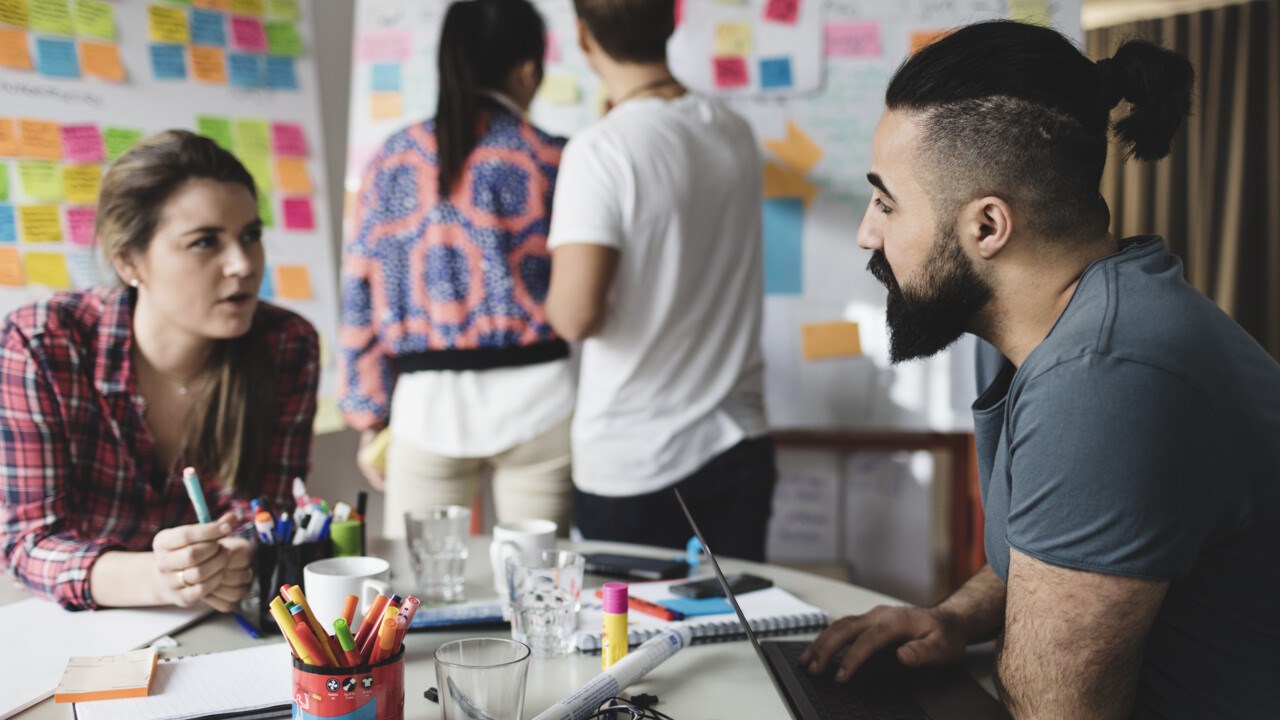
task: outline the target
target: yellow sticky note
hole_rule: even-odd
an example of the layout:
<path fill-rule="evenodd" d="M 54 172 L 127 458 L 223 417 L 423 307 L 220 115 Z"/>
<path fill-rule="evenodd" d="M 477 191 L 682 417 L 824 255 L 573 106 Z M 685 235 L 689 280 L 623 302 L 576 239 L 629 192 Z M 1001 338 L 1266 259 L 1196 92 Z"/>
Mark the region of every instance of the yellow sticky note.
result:
<path fill-rule="evenodd" d="M 260 15 L 264 14 L 264 0 L 230 0 L 230 11 L 237 14 Z"/>
<path fill-rule="evenodd" d="M 1049 25 L 1050 21 L 1049 0 L 1009 0 L 1009 15 L 1010 19 L 1028 23 L 1043 25 Z"/>
<path fill-rule="evenodd" d="M 403 115 L 401 92 L 375 92 L 370 94 L 371 119 L 378 120 L 398 118 Z"/>
<path fill-rule="evenodd" d="M 802 350 L 803 357 L 807 360 L 813 360 L 848 357 L 856 357 L 862 355 L 858 323 L 843 321 L 804 324 L 801 328 Z"/>
<path fill-rule="evenodd" d="M 276 271 L 276 281 L 275 288 L 278 297 L 287 299 L 300 300 L 307 300 L 312 298 L 312 290 L 310 285 L 308 268 L 304 266 L 277 266 Z"/>
<path fill-rule="evenodd" d="M 25 257 L 26 273 L 30 284 L 46 286 L 53 289 L 64 290 L 71 289 L 71 281 L 64 255 L 60 253 L 36 252 L 28 252 Z"/>
<path fill-rule="evenodd" d="M 66 35 L 74 35 L 74 25 L 72 15 L 67 0 L 29 0 L 29 25 L 31 29 L 53 34 Z"/>
<path fill-rule="evenodd" d="M 21 229 L 21 239 L 25 242 L 60 242 L 62 238 L 61 228 L 59 220 L 58 206 L 50 204 L 42 205 L 27 205 L 18 207 L 19 222 Z"/>
<path fill-rule="evenodd" d="M 110 3 L 99 0 L 75 0 L 75 24 L 77 34 L 103 40 L 112 41 L 116 40 L 115 9 Z"/>
<path fill-rule="evenodd" d="M 62 158 L 60 126 L 55 122 L 30 119 L 20 119 L 18 123 L 19 146 L 17 155 L 41 159 L 57 160 Z"/>
<path fill-rule="evenodd" d="M 21 287 L 25 282 L 20 255 L 15 248 L 0 248 L 0 286 Z"/>
<path fill-rule="evenodd" d="M 538 97 L 546 102 L 558 105 L 574 105 L 581 102 L 582 96 L 576 77 L 568 73 L 562 72 L 551 72 L 546 75 L 538 91 Z"/>
<path fill-rule="evenodd" d="M 154 42 L 180 44 L 186 44 L 189 40 L 189 31 L 186 13 L 180 8 L 152 5 L 148 9 L 150 39 Z"/>
<path fill-rule="evenodd" d="M 0 67 L 21 70 L 31 70 L 33 66 L 28 43 L 28 39 L 26 31 L 14 28 L 0 28 Z"/>
<path fill-rule="evenodd" d="M 216 84 L 227 84 L 226 64 L 224 52 L 221 48 L 196 45 L 189 46 L 191 60 L 192 76 L 198 81 Z"/>
<path fill-rule="evenodd" d="M 101 166 L 97 164 L 70 165 L 63 168 L 63 183 L 65 187 L 65 196 L 68 203 L 91 205 L 97 203 L 101 181 Z"/>
<path fill-rule="evenodd" d="M 62 200 L 64 191 L 62 179 L 59 173 L 59 168 L 56 163 L 44 161 L 20 161 L 18 165 L 18 173 L 23 194 L 27 199 L 36 200 Z"/>
<path fill-rule="evenodd" d="M 277 158 L 275 162 L 278 187 L 283 193 L 298 195 L 310 195 L 313 191 L 312 183 L 307 170 L 305 158 Z"/>
<path fill-rule="evenodd" d="M 273 184 L 269 159 L 265 156 L 247 155 L 239 158 L 254 180 L 257 189 L 260 194 L 270 193 L 274 189 Z"/>
<path fill-rule="evenodd" d="M 27 0 L 0 0 L 0 23 L 21 27 L 26 27 L 29 23 L 29 13 Z"/>
<path fill-rule="evenodd" d="M 752 29 L 749 22 L 725 22 L 717 25 L 715 33 L 716 55 L 721 56 L 747 56 L 752 54 Z"/>
<path fill-rule="evenodd" d="M 336 398 L 328 396 L 319 396 L 317 400 L 317 405 L 313 425 L 313 432 L 317 434 L 325 434 L 339 432 L 345 429 L 345 423 L 341 414 Z"/>

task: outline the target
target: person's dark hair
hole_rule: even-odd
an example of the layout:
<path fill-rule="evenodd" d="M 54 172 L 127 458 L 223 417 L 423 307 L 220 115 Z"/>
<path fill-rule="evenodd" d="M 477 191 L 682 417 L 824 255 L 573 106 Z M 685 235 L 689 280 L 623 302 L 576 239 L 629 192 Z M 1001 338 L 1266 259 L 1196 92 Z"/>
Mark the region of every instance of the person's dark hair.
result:
<path fill-rule="evenodd" d="M 675 30 L 675 0 L 574 0 L 575 11 L 605 53 L 615 61 L 626 63 L 647 63 L 666 61 L 666 43 Z"/>
<path fill-rule="evenodd" d="M 436 123 L 436 132 L 439 160 L 439 187 L 441 196 L 448 196 L 462 175 L 465 164 L 476 143 L 481 90 L 504 91 L 510 72 L 525 61 L 534 60 L 541 75 L 546 43 L 544 21 L 529 0 L 459 0 L 448 7 L 443 24 L 438 52 L 439 90 Z"/>
<path fill-rule="evenodd" d="M 967 26 L 941 38 L 906 60 L 893 76 L 886 93 L 886 108 L 921 114 L 923 131 L 920 157 L 930 166 L 930 190 L 941 203 L 941 212 L 953 214 L 966 202 L 987 195 L 1001 196 L 1024 215 L 1032 232 L 1050 238 L 1079 238 L 1105 233 L 1110 222 L 1108 209 L 1099 192 L 1110 130 L 1127 149 L 1127 155 L 1154 162 L 1168 154 L 1175 134 L 1190 110 L 1194 70 L 1185 58 L 1142 40 L 1125 42 L 1112 58 L 1093 63 L 1060 33 L 1044 27 L 1011 21 L 992 21 Z M 1130 112 L 1111 127 L 1110 112 L 1122 99 L 1130 103 Z"/>
<path fill-rule="evenodd" d="M 244 498 L 260 494 L 267 455 L 267 441 L 274 421 L 275 389 L 265 331 L 256 318 L 249 331 L 240 337 L 217 340 L 205 369 L 209 377 L 194 405 L 179 454 L 184 463 L 195 467 L 201 474 L 214 473 L 225 486 L 234 489 Z M 236 157 L 208 138 L 183 130 L 170 130 L 147 138 L 125 152 L 109 169 L 102 181 L 94 231 L 108 261 L 117 255 L 140 256 L 147 252 L 168 199 L 185 183 L 196 178 L 241 185 L 257 197 L 254 179 Z"/>

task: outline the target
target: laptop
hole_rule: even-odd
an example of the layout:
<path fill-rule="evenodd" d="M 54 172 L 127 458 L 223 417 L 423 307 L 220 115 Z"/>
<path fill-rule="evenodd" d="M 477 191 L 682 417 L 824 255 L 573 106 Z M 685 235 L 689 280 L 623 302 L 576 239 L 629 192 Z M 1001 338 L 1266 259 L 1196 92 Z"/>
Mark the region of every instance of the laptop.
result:
<path fill-rule="evenodd" d="M 813 676 L 798 666 L 798 657 L 810 643 L 803 641 L 760 641 L 750 626 L 712 552 L 679 492 L 675 490 L 676 497 L 691 527 L 701 543 L 724 593 L 737 615 L 747 637 L 763 663 L 777 691 L 795 720 L 822 720 L 844 718 L 878 718 L 936 720 L 966 720 L 1009 719 L 1007 711 L 961 668 L 907 668 L 899 663 L 891 652 L 880 653 L 873 657 L 844 684 L 835 683 L 831 667 L 823 676 Z"/>

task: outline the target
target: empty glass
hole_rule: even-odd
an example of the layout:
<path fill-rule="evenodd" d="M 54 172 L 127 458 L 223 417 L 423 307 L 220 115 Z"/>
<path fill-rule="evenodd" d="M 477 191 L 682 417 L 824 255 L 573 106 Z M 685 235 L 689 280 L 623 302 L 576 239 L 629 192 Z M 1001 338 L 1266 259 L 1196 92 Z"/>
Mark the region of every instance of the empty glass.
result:
<path fill-rule="evenodd" d="M 512 637 L 528 645 L 536 657 L 553 657 L 563 655 L 569 651 L 577 620 L 584 569 L 584 556 L 574 552 L 554 550 L 543 550 L 517 554 L 506 559 L 508 598 L 512 613 Z"/>
<path fill-rule="evenodd" d="M 530 650 L 526 645 L 515 641 L 497 638 L 472 638 L 450 642 L 440 646 L 434 653 L 440 705 L 444 720 L 474 720 L 478 718 L 509 719 L 517 720 L 522 717 Z"/>
<path fill-rule="evenodd" d="M 429 603 L 446 603 L 463 601 L 464 597 L 465 564 L 468 554 L 466 543 L 470 528 L 471 510 L 463 506 L 437 506 L 405 513 L 406 537 L 419 594 L 423 601 Z"/>

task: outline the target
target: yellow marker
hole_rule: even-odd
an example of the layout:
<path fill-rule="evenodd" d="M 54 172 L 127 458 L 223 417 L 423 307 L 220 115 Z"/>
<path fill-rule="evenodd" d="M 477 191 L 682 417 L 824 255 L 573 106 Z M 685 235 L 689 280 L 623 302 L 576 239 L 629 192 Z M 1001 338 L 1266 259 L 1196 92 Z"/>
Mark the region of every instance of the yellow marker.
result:
<path fill-rule="evenodd" d="M 309 625 L 316 637 L 317 641 L 325 655 L 333 667 L 341 667 L 327 640 L 328 634 L 313 613 L 300 588 L 296 585 L 289 588 L 290 599 L 297 605 L 301 607 Z"/>
<path fill-rule="evenodd" d="M 294 629 L 294 624 L 291 616 L 286 608 L 283 600 L 278 595 L 270 604 L 269 609 L 271 614 L 286 637 L 289 643 L 303 663 L 310 665 L 315 665 L 315 660 L 306 653 L 298 639 Z"/>

